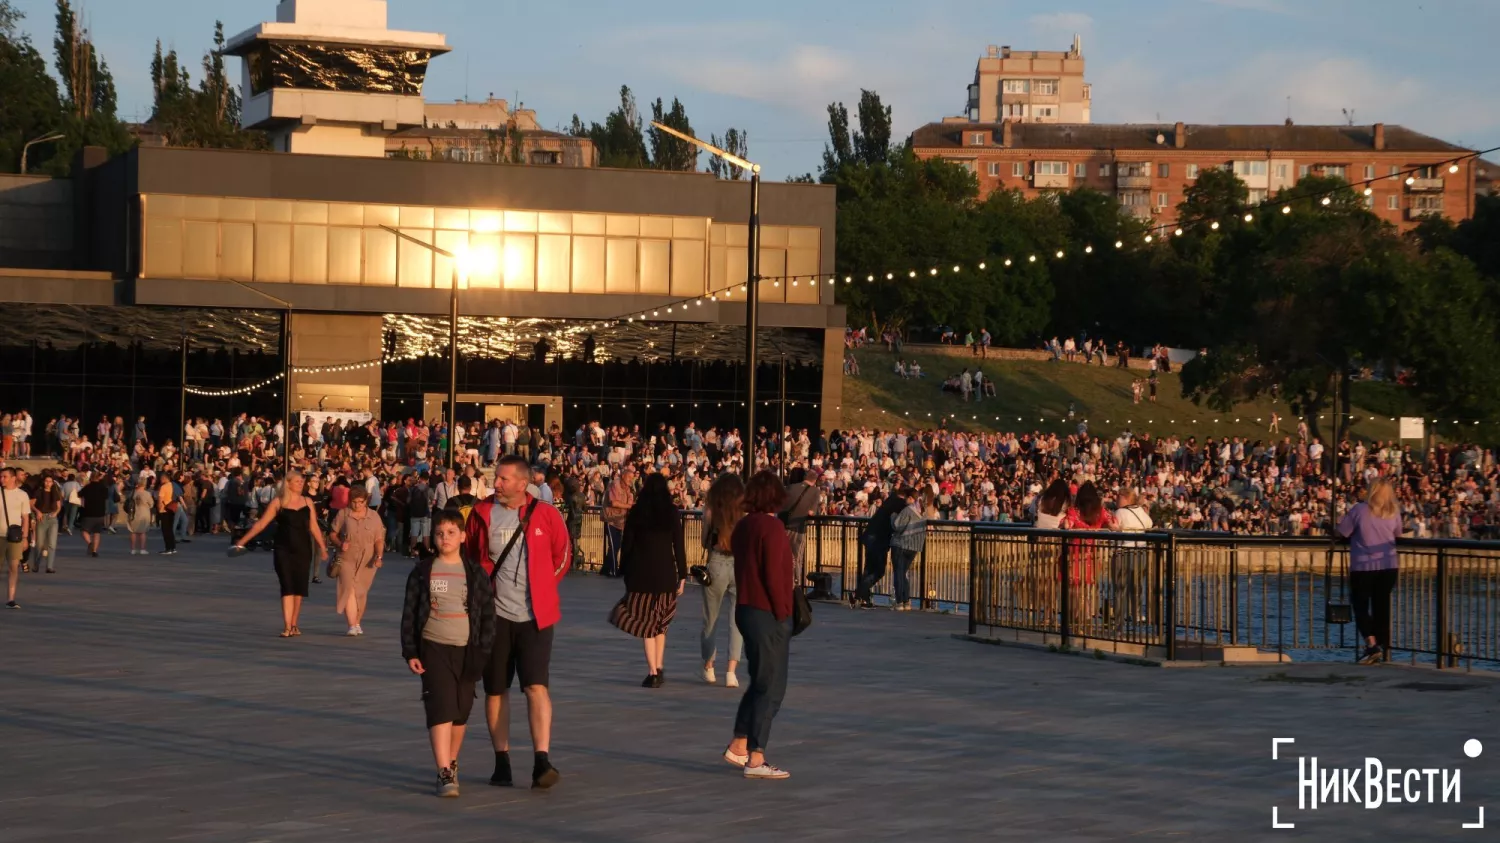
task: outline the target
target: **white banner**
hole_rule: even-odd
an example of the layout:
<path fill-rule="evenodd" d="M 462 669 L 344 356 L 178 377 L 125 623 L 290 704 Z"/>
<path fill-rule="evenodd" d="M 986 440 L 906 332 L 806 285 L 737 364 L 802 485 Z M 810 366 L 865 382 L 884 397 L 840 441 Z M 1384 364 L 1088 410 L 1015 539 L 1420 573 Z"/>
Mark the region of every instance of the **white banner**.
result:
<path fill-rule="evenodd" d="M 1425 419 L 1418 417 L 1400 417 L 1399 422 L 1399 438 L 1403 440 L 1421 440 L 1425 438 Z"/>
<path fill-rule="evenodd" d="M 331 418 L 344 427 L 350 420 L 362 425 L 370 421 L 373 416 L 368 412 L 301 411 L 299 417 L 298 434 L 300 438 L 305 438 L 304 434 L 309 419 L 315 419 L 319 428 Z"/>

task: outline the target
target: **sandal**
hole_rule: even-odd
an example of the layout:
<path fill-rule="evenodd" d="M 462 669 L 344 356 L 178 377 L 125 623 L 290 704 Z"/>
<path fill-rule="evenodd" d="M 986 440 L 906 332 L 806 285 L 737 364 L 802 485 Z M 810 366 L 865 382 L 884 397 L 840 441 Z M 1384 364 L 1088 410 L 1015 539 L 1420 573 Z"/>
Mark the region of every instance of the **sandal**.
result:
<path fill-rule="evenodd" d="M 293 633 L 291 628 L 289 627 L 284 629 L 280 634 L 279 632 L 279 637 L 283 638 L 287 638 L 292 637 Z"/>
<path fill-rule="evenodd" d="M 299 627 L 293 626 L 290 631 L 291 636 L 295 637 L 300 636 L 301 632 Z"/>

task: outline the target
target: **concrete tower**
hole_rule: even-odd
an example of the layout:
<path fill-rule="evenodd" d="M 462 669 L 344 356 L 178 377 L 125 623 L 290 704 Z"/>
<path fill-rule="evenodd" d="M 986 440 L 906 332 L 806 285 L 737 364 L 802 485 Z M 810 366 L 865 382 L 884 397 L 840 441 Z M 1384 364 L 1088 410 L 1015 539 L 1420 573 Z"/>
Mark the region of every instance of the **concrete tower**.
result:
<path fill-rule="evenodd" d="M 230 39 L 225 53 L 243 58 L 242 84 L 245 98 L 241 126 L 268 131 L 276 152 L 384 157 L 385 137 L 399 129 L 423 124 L 422 86 L 430 59 L 449 51 L 443 34 L 392 30 L 387 27 L 387 0 L 281 0 L 276 11 L 276 21 L 261 24 Z"/>

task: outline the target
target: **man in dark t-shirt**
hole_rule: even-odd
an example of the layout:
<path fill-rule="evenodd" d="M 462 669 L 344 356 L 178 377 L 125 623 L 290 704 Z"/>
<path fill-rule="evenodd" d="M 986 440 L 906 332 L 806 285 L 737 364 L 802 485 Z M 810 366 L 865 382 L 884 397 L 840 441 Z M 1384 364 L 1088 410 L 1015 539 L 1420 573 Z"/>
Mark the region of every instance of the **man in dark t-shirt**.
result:
<path fill-rule="evenodd" d="M 107 524 L 107 506 L 110 495 L 110 484 L 103 473 L 95 473 L 80 491 L 79 495 L 82 505 L 81 528 L 91 557 L 97 557 L 100 541 Z"/>

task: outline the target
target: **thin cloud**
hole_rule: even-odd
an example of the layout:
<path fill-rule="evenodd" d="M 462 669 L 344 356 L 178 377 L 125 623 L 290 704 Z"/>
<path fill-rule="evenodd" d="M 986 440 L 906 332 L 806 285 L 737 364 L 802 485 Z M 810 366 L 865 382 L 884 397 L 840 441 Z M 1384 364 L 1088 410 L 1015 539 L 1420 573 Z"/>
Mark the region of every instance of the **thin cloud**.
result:
<path fill-rule="evenodd" d="M 1039 49 L 1062 49 L 1071 43 L 1073 35 L 1090 36 L 1093 32 L 1093 17 L 1079 12 L 1058 12 L 1054 13 L 1033 15 L 1028 21 L 1033 34 L 1039 42 Z"/>
<path fill-rule="evenodd" d="M 1198 0 L 1207 4 L 1236 9 L 1288 16 L 1298 16 L 1298 11 L 1283 0 Z"/>

